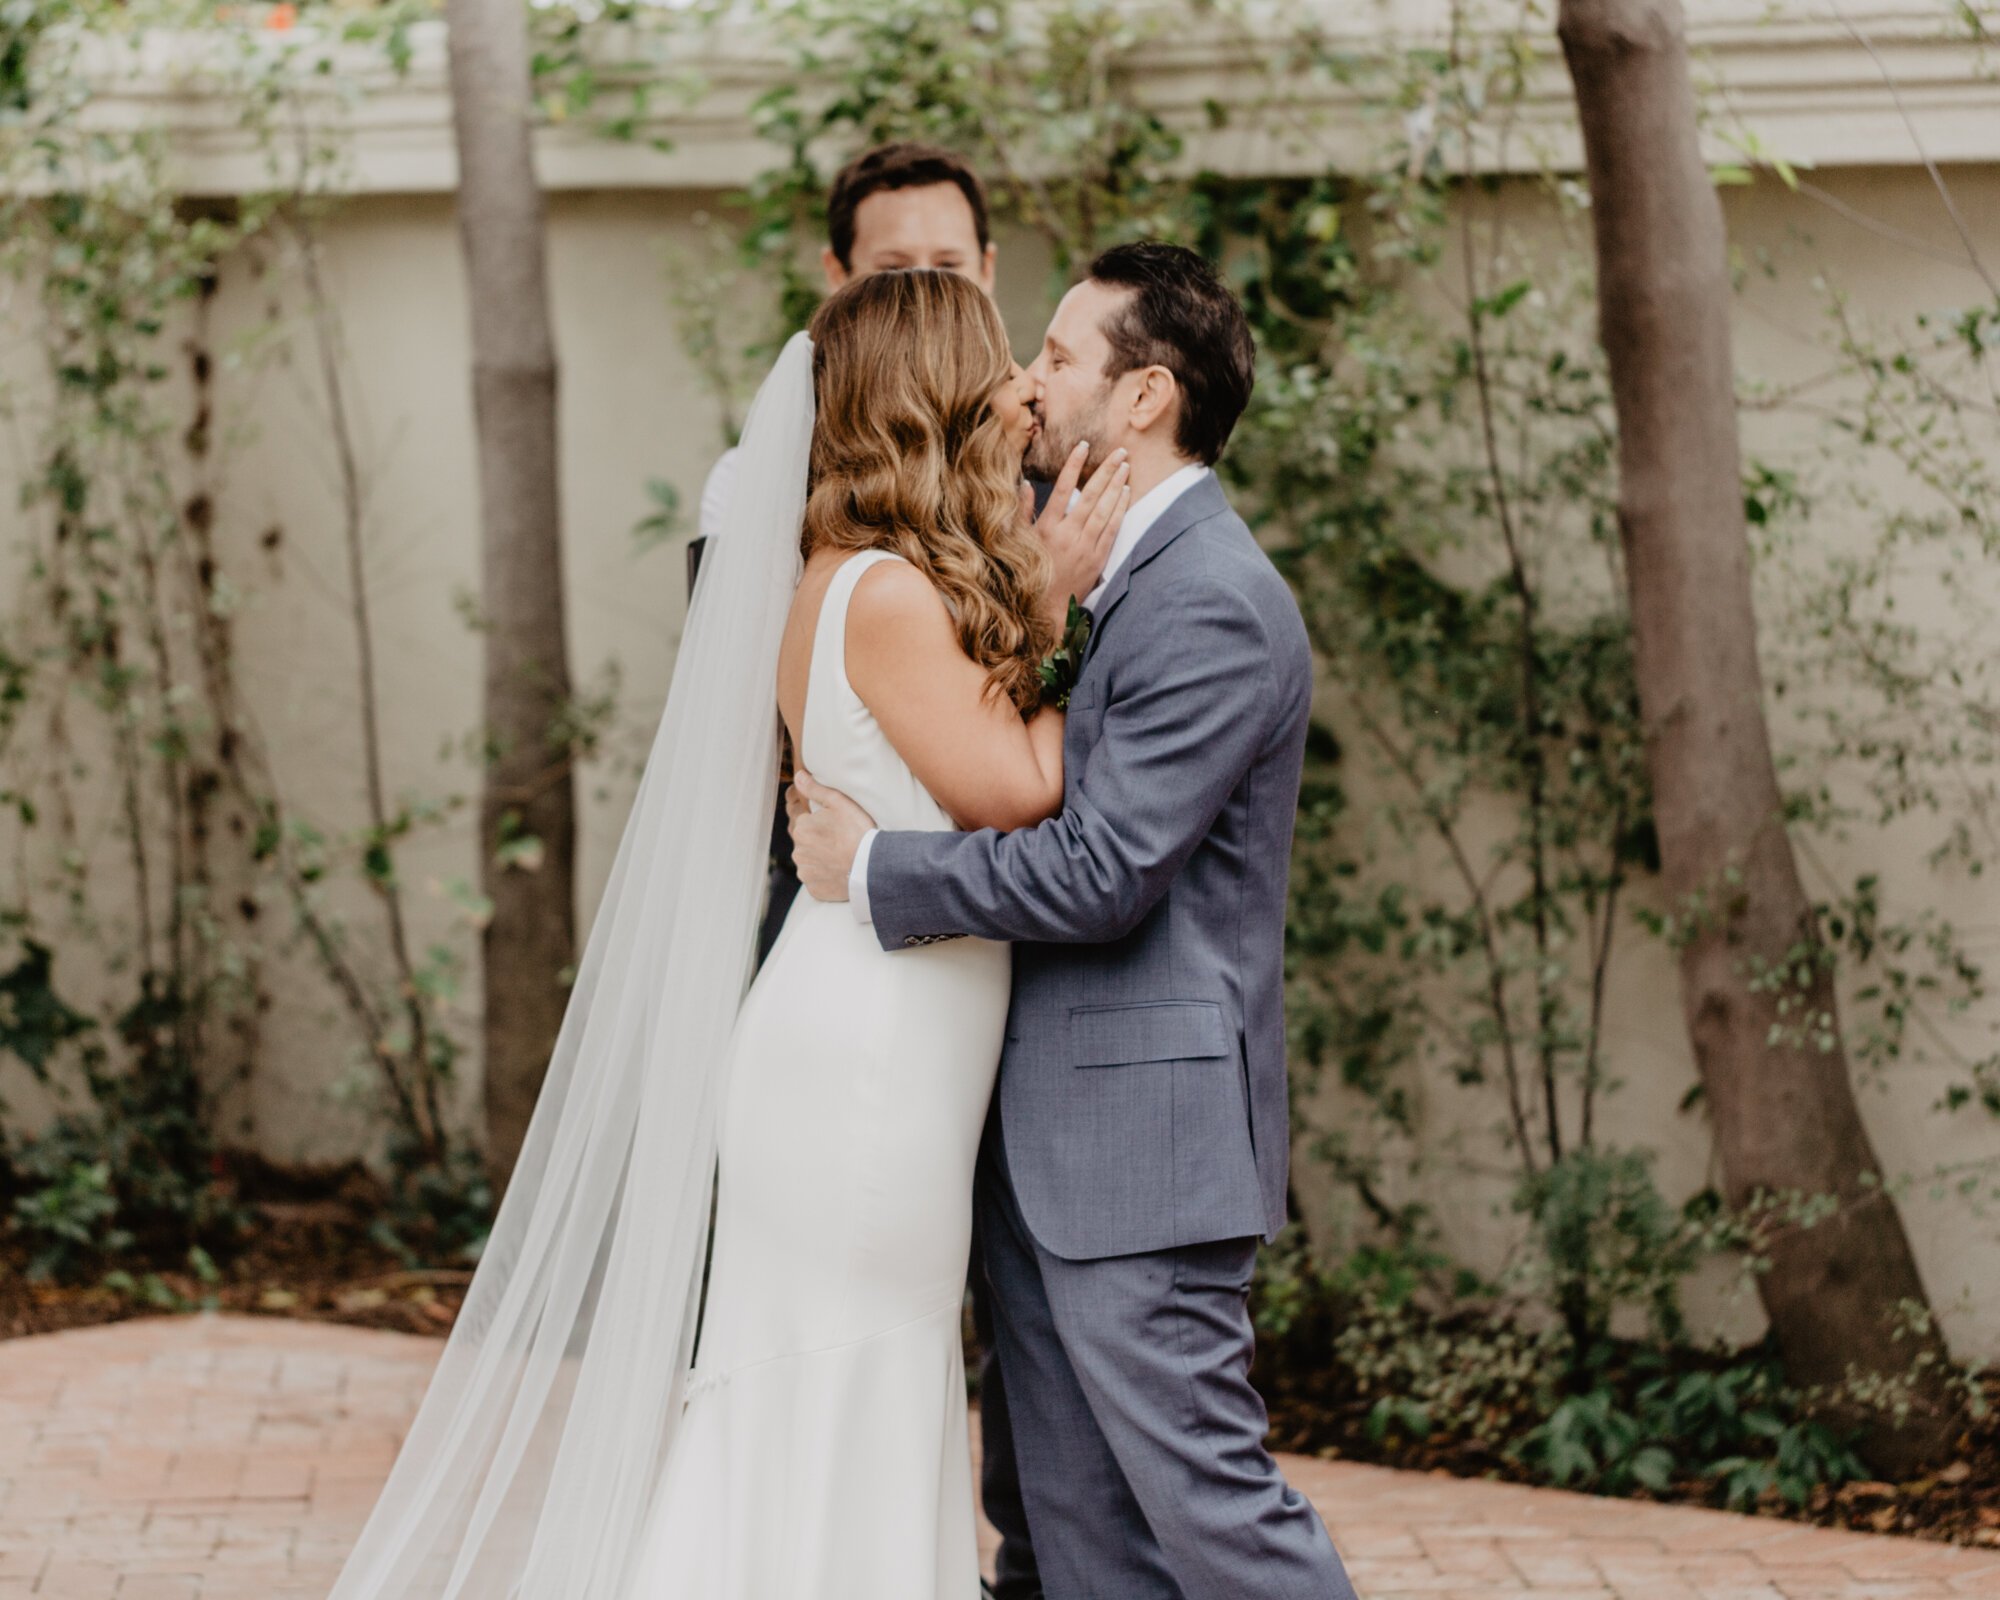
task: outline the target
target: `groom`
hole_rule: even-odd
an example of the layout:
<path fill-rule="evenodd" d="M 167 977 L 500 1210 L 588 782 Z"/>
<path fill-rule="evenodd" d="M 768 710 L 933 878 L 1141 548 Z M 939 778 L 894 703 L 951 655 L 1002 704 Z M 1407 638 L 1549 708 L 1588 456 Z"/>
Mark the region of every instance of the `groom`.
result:
<path fill-rule="evenodd" d="M 976 1200 L 1030 1532 L 1049 1600 L 1353 1600 L 1353 1589 L 1313 1507 L 1285 1483 L 1264 1445 L 1267 1413 L 1247 1377 L 1253 1342 L 1246 1301 L 1257 1244 L 1284 1223 L 1288 1141 L 1282 964 L 1287 872 L 1312 687 L 1310 650 L 1296 604 L 1210 471 L 1251 394 L 1253 351 L 1242 309 L 1197 254 L 1161 243 L 1111 249 L 1061 303 L 1032 370 L 1044 393 L 1031 475 L 1050 478 L 1080 440 L 1095 462 L 1124 447 L 1135 497 L 1088 607 L 1094 628 L 1066 718 L 1064 811 L 1039 827 L 1009 834 L 878 832 L 854 803 L 800 773 L 790 811 L 800 879 L 819 900 L 847 899 L 888 951 L 966 935 L 1015 942 L 1014 989 L 996 1096 L 983 1147 Z"/>

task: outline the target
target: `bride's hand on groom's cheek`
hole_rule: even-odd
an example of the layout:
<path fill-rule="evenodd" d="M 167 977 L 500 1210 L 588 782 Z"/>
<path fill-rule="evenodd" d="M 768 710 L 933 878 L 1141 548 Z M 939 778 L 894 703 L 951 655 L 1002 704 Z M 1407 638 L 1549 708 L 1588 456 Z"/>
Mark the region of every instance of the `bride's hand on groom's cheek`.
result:
<path fill-rule="evenodd" d="M 817 900 L 844 903 L 848 898 L 848 880 L 860 841 L 874 825 L 870 816 L 844 794 L 815 782 L 807 772 L 799 770 L 785 797 L 797 871 L 803 888 Z"/>
<path fill-rule="evenodd" d="M 1090 448 L 1087 442 L 1076 445 L 1051 491 L 1049 500 L 1035 525 L 1050 559 L 1050 587 L 1044 603 L 1060 634 L 1072 597 L 1080 600 L 1097 585 L 1131 501 L 1129 463 L 1124 448 L 1113 450 L 1079 486 Z"/>

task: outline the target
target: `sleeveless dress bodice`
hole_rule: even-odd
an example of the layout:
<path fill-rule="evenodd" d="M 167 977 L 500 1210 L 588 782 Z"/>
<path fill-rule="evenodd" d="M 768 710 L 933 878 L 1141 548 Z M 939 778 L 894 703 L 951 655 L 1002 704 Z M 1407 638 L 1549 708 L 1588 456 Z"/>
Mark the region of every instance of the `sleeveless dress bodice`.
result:
<path fill-rule="evenodd" d="M 826 589 L 814 634 L 798 752 L 800 763 L 820 782 L 849 796 L 884 829 L 908 831 L 951 830 L 955 825 L 891 745 L 872 713 L 852 688 L 845 669 L 847 612 L 862 575 L 880 563 L 902 559 L 888 551 L 866 550 L 845 560 Z"/>

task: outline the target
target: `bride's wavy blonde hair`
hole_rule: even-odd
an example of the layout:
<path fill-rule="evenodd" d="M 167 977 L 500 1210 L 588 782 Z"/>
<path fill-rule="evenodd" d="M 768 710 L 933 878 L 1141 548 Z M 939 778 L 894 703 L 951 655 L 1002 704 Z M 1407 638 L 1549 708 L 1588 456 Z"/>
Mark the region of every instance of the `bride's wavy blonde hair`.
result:
<path fill-rule="evenodd" d="M 949 604 L 966 654 L 989 671 L 989 688 L 1006 696 L 1025 716 L 1040 700 L 1039 662 L 1054 645 L 1053 629 L 1040 612 L 1049 569 L 1039 538 L 1020 522 L 1020 451 L 1011 446 L 991 400 L 1013 368 L 1003 326 L 986 293 L 955 272 L 897 269 L 853 279 L 823 303 L 810 323 L 817 408 L 801 548 L 807 557 L 822 549 L 885 549 L 904 557 L 931 581 Z"/>

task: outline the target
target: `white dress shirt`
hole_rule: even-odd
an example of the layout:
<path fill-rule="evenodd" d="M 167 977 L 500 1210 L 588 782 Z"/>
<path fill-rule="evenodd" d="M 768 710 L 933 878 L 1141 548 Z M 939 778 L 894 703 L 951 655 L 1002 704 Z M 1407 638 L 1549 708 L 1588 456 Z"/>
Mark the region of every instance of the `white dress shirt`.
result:
<path fill-rule="evenodd" d="M 723 519 L 739 473 L 740 465 L 740 449 L 731 446 L 716 460 L 706 480 L 698 504 L 697 533 L 700 538 L 712 538 L 720 533 Z"/>
<path fill-rule="evenodd" d="M 1111 580 L 1161 515 L 1174 503 L 1206 477 L 1211 468 L 1194 461 L 1176 470 L 1127 509 L 1099 580 L 1083 602 L 1086 609 L 1093 609 Z M 872 924 L 868 893 L 867 870 L 873 843 L 879 830 L 870 829 L 859 842 L 849 875 L 849 903 L 858 922 Z"/>

